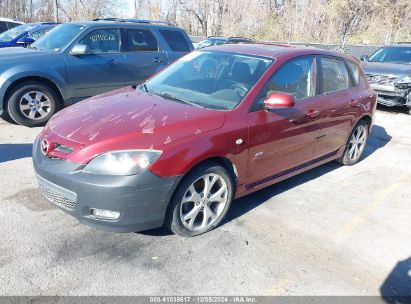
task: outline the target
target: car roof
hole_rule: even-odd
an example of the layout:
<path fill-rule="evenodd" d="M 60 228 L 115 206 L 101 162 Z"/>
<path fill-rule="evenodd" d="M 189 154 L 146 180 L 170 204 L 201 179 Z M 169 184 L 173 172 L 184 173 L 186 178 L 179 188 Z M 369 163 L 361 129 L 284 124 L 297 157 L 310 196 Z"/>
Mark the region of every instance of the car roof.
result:
<path fill-rule="evenodd" d="M 0 17 L 0 21 L 11 22 L 15 23 L 24 24 L 24 22 L 14 19 L 10 18 Z"/>
<path fill-rule="evenodd" d="M 335 52 L 316 48 L 308 47 L 301 47 L 282 44 L 256 43 L 249 42 L 251 43 L 227 44 L 207 47 L 204 51 L 210 51 L 208 50 L 230 52 L 248 55 L 264 57 L 269 58 L 274 58 L 282 54 L 287 53 L 293 53 L 296 55 L 318 55 L 335 56 L 353 60 L 354 57 L 340 53 Z"/>
<path fill-rule="evenodd" d="M 111 26 L 114 24 L 118 26 L 125 27 L 136 27 L 157 28 L 168 29 L 177 30 L 181 30 L 179 27 L 160 24 L 154 23 L 148 23 L 128 22 L 124 22 L 108 21 L 101 20 L 97 21 L 92 21 L 70 22 L 66 22 L 68 23 L 80 25 L 87 27 L 97 27 L 102 25 L 107 26 Z"/>
<path fill-rule="evenodd" d="M 408 43 L 401 43 L 389 45 L 383 46 L 386 47 L 411 47 L 411 43 L 407 42 Z"/>
<path fill-rule="evenodd" d="M 33 23 L 27 23 L 23 25 L 27 25 L 38 26 L 49 25 L 58 25 L 61 23 L 51 22 L 35 22 Z"/>

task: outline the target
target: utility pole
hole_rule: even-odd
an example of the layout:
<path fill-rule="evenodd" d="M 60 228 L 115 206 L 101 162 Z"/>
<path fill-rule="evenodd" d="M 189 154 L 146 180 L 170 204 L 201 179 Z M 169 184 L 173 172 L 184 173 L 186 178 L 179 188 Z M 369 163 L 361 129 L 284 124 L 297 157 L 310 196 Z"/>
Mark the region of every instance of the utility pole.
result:
<path fill-rule="evenodd" d="M 58 22 L 58 0 L 54 0 L 54 16 L 55 22 Z"/>

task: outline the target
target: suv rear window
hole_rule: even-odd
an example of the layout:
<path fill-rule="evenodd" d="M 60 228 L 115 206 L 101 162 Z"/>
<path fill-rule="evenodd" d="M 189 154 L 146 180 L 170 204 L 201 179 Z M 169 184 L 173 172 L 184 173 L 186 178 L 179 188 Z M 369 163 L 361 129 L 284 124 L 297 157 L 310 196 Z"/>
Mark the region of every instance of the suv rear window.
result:
<path fill-rule="evenodd" d="M 190 47 L 186 39 L 182 33 L 178 31 L 170 30 L 159 30 L 160 33 L 166 41 L 167 43 L 170 47 L 172 51 L 179 52 L 188 52 L 190 51 Z"/>

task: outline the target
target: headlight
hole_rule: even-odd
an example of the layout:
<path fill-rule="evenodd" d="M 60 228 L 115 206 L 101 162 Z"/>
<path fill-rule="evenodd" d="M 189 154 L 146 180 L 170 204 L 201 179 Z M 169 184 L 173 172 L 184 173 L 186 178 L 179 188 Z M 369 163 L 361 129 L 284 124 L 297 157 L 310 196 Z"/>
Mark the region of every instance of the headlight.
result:
<path fill-rule="evenodd" d="M 118 151 L 108 152 L 98 156 L 92 160 L 84 167 L 83 171 L 88 173 L 112 175 L 133 175 L 145 171 L 152 163 L 156 161 L 161 154 L 161 151 L 149 150 L 129 150 L 125 151 Z"/>
<path fill-rule="evenodd" d="M 395 86 L 400 89 L 405 89 L 409 87 L 411 87 L 411 77 L 409 76 L 400 76 L 395 82 Z"/>

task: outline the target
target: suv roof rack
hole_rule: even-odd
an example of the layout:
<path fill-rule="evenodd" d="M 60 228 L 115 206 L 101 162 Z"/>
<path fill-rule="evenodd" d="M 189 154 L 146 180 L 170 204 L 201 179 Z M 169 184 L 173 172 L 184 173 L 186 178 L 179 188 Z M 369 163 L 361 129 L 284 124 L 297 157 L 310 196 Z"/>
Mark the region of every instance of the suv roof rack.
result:
<path fill-rule="evenodd" d="M 228 39 L 241 39 L 250 40 L 251 42 L 252 39 L 244 37 L 231 36 L 233 37 L 228 37 Z"/>
<path fill-rule="evenodd" d="M 156 24 L 169 26 L 173 26 L 174 25 L 169 22 L 165 21 L 153 20 L 135 19 L 131 19 L 113 18 L 97 18 L 92 20 L 93 21 L 103 21 L 122 22 L 138 23 L 147 24 Z"/>

